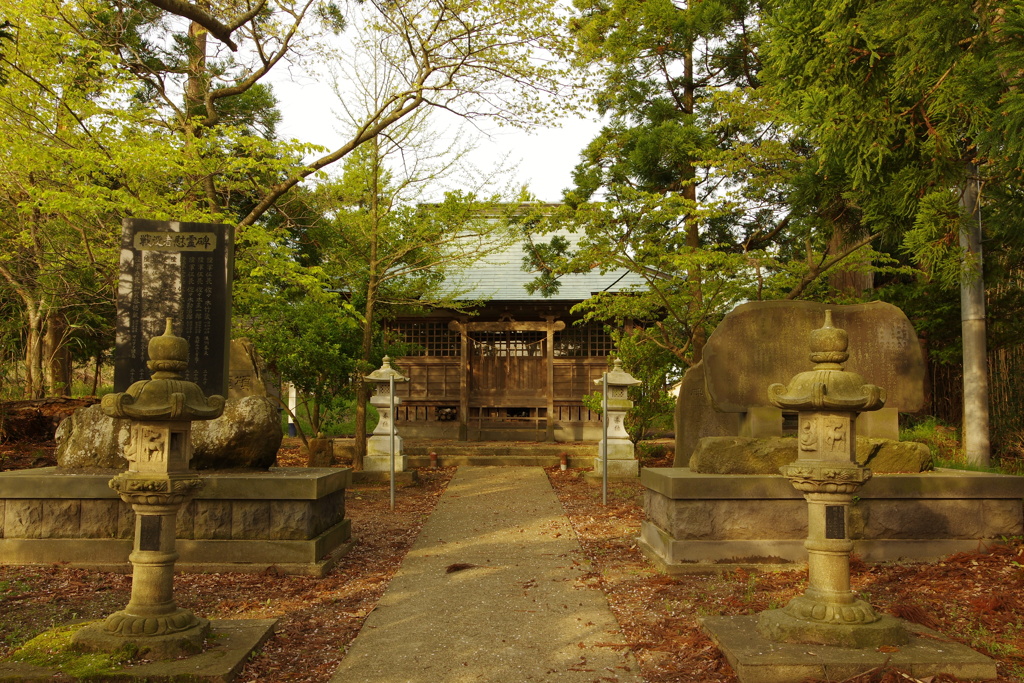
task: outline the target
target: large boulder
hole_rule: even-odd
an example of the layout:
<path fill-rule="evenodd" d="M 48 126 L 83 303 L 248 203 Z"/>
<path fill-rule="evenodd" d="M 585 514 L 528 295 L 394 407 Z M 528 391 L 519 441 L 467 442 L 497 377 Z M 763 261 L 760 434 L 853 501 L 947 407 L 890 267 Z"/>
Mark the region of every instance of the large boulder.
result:
<path fill-rule="evenodd" d="M 231 469 L 235 468 L 266 469 L 274 465 L 283 437 L 280 418 L 275 402 L 271 399 L 259 396 L 247 396 L 226 401 L 223 415 L 215 420 L 194 422 L 192 432 L 193 454 L 192 467 L 196 469 Z"/>
<path fill-rule="evenodd" d="M 857 464 L 871 468 L 873 472 L 890 473 L 904 472 L 909 473 L 917 473 L 934 469 L 934 465 L 930 449 L 926 444 L 912 441 L 896 441 L 885 439 L 857 438 Z"/>
<path fill-rule="evenodd" d="M 123 470 L 127 469 L 127 462 L 123 456 L 130 437 L 130 423 L 126 420 L 110 418 L 103 414 L 99 403 L 77 410 L 61 422 L 56 431 L 55 438 L 56 444 L 55 457 L 60 468 L 81 470 L 97 468 Z"/>
<path fill-rule="evenodd" d="M 692 471 L 707 474 L 779 474 L 779 468 L 797 460 L 797 439 L 792 437 L 749 438 L 745 437 L 705 437 L 700 440 L 690 460 L 689 466 Z M 858 437 L 856 458 L 859 465 L 869 467 L 874 473 L 919 472 L 934 469 L 929 447 L 922 443 Z"/>
<path fill-rule="evenodd" d="M 700 439 L 695 450 L 690 459 L 690 469 L 695 472 L 710 474 L 779 474 L 779 468 L 791 462 L 796 458 L 797 446 L 796 439 L 792 437 L 751 438 L 745 437 L 706 437 Z"/>
<path fill-rule="evenodd" d="M 192 467 L 196 469 L 266 469 L 274 464 L 283 436 L 277 407 L 273 399 L 257 396 L 226 400 L 224 413 L 215 420 L 193 422 L 192 431 L 193 454 Z M 104 416 L 98 404 L 77 411 L 60 424 L 56 437 L 57 442 L 56 457 L 60 468 L 80 470 L 98 468 L 123 470 L 128 467 L 124 455 L 130 436 L 130 421 Z"/>

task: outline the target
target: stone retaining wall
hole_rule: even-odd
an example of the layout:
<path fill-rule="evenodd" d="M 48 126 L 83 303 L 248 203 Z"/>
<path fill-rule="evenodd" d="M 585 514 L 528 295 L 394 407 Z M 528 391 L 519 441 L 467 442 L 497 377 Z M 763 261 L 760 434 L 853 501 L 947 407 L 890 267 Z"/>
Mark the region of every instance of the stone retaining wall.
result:
<path fill-rule="evenodd" d="M 273 468 L 268 472 L 203 472 L 204 488 L 180 511 L 177 520 L 178 569 L 185 571 L 262 571 L 272 566 L 285 573 L 321 575 L 349 548 L 350 521 L 345 518 L 345 491 L 351 480 L 350 469 Z M 106 485 L 113 473 L 75 474 L 53 468 L 0 472 L 0 563 L 13 565 L 65 562 L 77 566 L 126 571 L 135 531 L 135 513 Z"/>
<path fill-rule="evenodd" d="M 685 468 L 646 468 L 640 476 L 645 488 L 646 519 L 642 525 L 640 544 L 646 554 L 663 570 L 676 573 L 744 566 L 806 562 L 807 505 L 800 493 L 781 475 L 713 475 L 694 473 Z M 865 485 L 849 510 L 848 531 L 856 553 L 867 561 L 914 560 L 931 561 L 959 551 L 973 551 L 1002 537 L 1024 534 L 1024 478 L 953 470 L 939 470 L 918 474 L 878 474 Z"/>

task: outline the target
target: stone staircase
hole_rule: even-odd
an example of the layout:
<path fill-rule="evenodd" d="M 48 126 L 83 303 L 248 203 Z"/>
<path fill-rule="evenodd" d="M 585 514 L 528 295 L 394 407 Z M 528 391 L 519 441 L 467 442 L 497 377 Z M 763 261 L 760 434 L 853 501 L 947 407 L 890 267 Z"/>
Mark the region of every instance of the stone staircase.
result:
<path fill-rule="evenodd" d="M 570 467 L 593 467 L 598 448 L 596 443 L 584 443 L 483 441 L 467 442 L 405 439 L 404 449 L 411 467 L 425 467 L 431 465 L 430 452 L 436 453 L 439 466 L 556 466 L 560 464 L 562 455 L 566 456 Z"/>

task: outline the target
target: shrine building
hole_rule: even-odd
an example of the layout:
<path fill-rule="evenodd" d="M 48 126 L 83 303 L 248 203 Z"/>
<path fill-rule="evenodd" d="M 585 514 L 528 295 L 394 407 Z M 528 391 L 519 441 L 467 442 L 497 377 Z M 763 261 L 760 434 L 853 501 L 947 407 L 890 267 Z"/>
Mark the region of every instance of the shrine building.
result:
<path fill-rule="evenodd" d="M 521 270 L 525 251 L 520 243 L 503 252 L 491 255 L 460 275 L 460 283 L 469 290 L 459 298 L 488 301 L 471 316 L 450 311 L 436 311 L 429 315 L 396 319 L 389 327 L 415 349 L 397 361 L 397 366 L 411 381 L 395 386 L 401 401 L 395 416 L 405 437 L 481 441 L 562 441 L 599 440 L 601 428 L 599 418 L 585 407 L 581 397 L 598 389 L 594 383 L 606 369 L 615 344 L 600 322 L 582 323 L 569 309 L 598 292 L 620 292 L 640 285 L 641 279 L 625 270 L 561 276 L 559 291 L 550 297 L 528 293 L 525 287 L 537 274 Z"/>

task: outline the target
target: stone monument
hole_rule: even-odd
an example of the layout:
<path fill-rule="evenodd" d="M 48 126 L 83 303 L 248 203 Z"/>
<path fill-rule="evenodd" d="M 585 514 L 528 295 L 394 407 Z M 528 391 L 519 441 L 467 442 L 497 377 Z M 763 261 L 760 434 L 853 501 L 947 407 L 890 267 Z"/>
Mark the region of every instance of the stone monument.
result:
<path fill-rule="evenodd" d="M 389 472 L 391 468 L 392 426 L 392 407 L 398 405 L 401 401 L 400 397 L 389 395 L 394 382 L 405 382 L 409 379 L 391 367 L 391 358 L 385 355 L 381 367 L 367 376 L 366 380 L 374 383 L 374 390 L 369 402 L 378 410 L 379 419 L 374 431 L 367 441 L 367 450 L 364 462 L 364 470 Z M 404 472 L 408 468 L 407 459 L 402 447 L 403 441 L 396 428 L 394 436 L 394 472 Z"/>
<path fill-rule="evenodd" d="M 191 430 L 193 420 L 209 420 L 221 415 L 225 400 L 221 395 L 206 397 L 195 383 L 182 379 L 181 373 L 187 368 L 188 342 L 173 334 L 171 319 L 167 319 L 165 333 L 149 340 L 149 365 L 153 378 L 132 383 L 127 392 L 105 395 L 101 403 L 107 416 L 131 420 L 130 448 L 127 454 L 129 469 L 110 480 L 110 485 L 136 514 L 134 549 L 129 559 L 134 567 L 131 597 L 125 609 L 108 616 L 104 622 L 81 629 L 72 641 L 84 650 L 114 651 L 131 642 L 154 658 L 167 658 L 198 651 L 209 631 L 209 622 L 176 605 L 173 596 L 176 518 L 180 508 L 204 482 L 189 468 L 192 453 Z"/>
<path fill-rule="evenodd" d="M 676 467 L 685 467 L 703 437 L 769 438 L 783 436 L 783 410 L 768 403 L 763 387 L 787 380 L 802 369 L 806 361 L 803 351 L 807 334 L 819 324 L 826 305 L 804 301 L 761 301 L 742 304 L 728 314 L 710 337 L 704 351 L 704 360 L 685 374 L 676 410 Z M 889 398 L 884 409 L 863 414 L 859 419 L 858 432 L 865 437 L 898 440 L 898 413 L 919 411 L 924 403 L 924 359 L 913 326 L 900 309 L 882 301 L 863 304 L 831 307 L 836 324 L 848 331 L 851 342 L 852 361 L 863 373 L 867 381 L 885 389 Z"/>
<path fill-rule="evenodd" d="M 231 285 L 233 274 L 233 229 L 230 225 L 135 219 L 124 219 L 118 287 L 114 390 L 123 393 L 132 383 L 148 378 L 144 341 L 160 334 L 167 317 L 180 321 L 182 337 L 188 342 L 192 355 L 185 379 L 196 383 L 208 395 L 228 396 L 227 378 L 231 311 Z"/>
<path fill-rule="evenodd" d="M 639 464 L 635 456 L 634 445 L 624 427 L 624 419 L 627 412 L 634 404 L 627 397 L 628 387 L 641 383 L 622 369 L 621 360 L 616 358 L 611 372 L 606 373 L 608 393 L 606 398 L 607 412 L 602 418 L 607 428 L 607 434 L 599 441 L 593 476 L 600 476 L 604 475 L 603 455 L 607 448 L 608 477 L 618 479 L 633 479 L 639 476 Z M 604 378 L 594 380 L 594 385 L 603 386 Z"/>
<path fill-rule="evenodd" d="M 905 644 L 909 638 L 899 621 L 879 614 L 866 602 L 857 598 L 850 588 L 849 557 L 853 547 L 847 532 L 848 511 L 854 496 L 871 477 L 871 471 L 855 462 L 857 413 L 881 409 L 886 398 L 884 389 L 868 383 L 858 374 L 843 369 L 849 357 L 847 332 L 832 325 L 832 311 L 826 309 L 824 326 L 810 333 L 810 359 L 815 369 L 797 374 L 788 385 L 774 384 L 768 387 L 769 402 L 780 409 L 798 411 L 799 439 L 798 459 L 780 470 L 804 496 L 808 504 L 808 586 L 804 594 L 796 597 L 784 608 L 763 612 L 759 621 L 762 634 L 772 640 L 863 648 Z"/>

